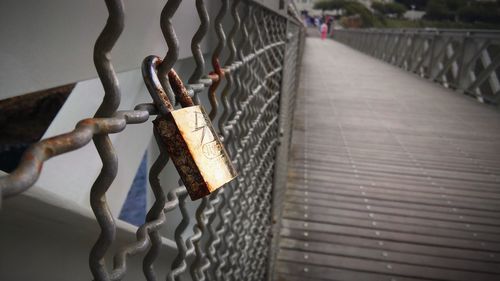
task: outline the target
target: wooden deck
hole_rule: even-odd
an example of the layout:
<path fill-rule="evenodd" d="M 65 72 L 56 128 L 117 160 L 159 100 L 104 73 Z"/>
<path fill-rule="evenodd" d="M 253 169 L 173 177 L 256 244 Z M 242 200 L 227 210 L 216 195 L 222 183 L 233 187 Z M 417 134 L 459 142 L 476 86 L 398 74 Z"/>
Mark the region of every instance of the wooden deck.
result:
<path fill-rule="evenodd" d="M 335 42 L 309 38 L 306 44 L 298 98 L 287 194 L 284 208 L 279 255 L 275 275 L 277 280 L 297 281 L 310 280 L 396 281 L 411 280 L 454 280 L 473 281 L 500 280 L 500 113 L 491 107 L 480 103 L 471 98 L 451 91 Z"/>

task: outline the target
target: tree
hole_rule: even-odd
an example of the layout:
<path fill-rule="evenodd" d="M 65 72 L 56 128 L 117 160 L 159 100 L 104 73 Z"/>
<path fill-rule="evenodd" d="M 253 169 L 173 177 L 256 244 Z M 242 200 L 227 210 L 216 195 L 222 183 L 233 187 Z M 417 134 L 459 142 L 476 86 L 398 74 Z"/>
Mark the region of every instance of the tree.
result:
<path fill-rule="evenodd" d="M 376 19 L 371 11 L 362 4 L 356 1 L 347 1 L 343 9 L 345 10 L 346 15 L 350 16 L 355 15 L 359 15 L 363 23 L 363 27 L 371 27 L 375 25 Z"/>
<path fill-rule="evenodd" d="M 454 15 L 452 11 L 450 11 L 446 4 L 446 0 L 431 0 L 427 3 L 425 16 L 427 19 L 434 20 L 450 20 L 454 19 Z"/>
<path fill-rule="evenodd" d="M 429 0 L 426 7 L 426 12 L 425 19 L 444 21 L 442 20 L 453 20 L 457 22 L 468 22 L 473 23 L 477 22 L 484 23 L 496 24 L 500 23 L 500 1 L 488 1 L 466 0 Z"/>
<path fill-rule="evenodd" d="M 459 8 L 458 13 L 459 18 L 461 21 L 475 23 L 473 22 L 496 23 L 500 23 L 500 3 L 489 2 L 483 3 L 479 2 L 475 2 L 465 6 Z"/>
<path fill-rule="evenodd" d="M 374 10 L 383 15 L 395 15 L 399 18 L 407 11 L 406 7 L 404 5 L 397 3 L 391 3 L 373 2 L 371 6 Z"/>
<path fill-rule="evenodd" d="M 343 10 L 347 16 L 359 15 L 363 23 L 363 27 L 370 27 L 374 25 L 376 21 L 375 17 L 374 17 L 372 12 L 362 4 L 356 1 L 350 0 L 321 0 L 323 1 L 316 2 L 314 6 L 313 5 L 314 9 L 320 9 L 324 11 L 327 10 Z"/>
<path fill-rule="evenodd" d="M 407 10 L 407 8 L 403 5 L 398 3 L 394 3 L 395 2 L 391 3 L 384 4 L 386 5 L 386 9 L 388 13 L 388 14 L 392 14 L 398 16 L 396 17 L 401 17 Z"/>
<path fill-rule="evenodd" d="M 319 9 L 324 11 L 327 10 L 338 10 L 342 9 L 345 5 L 347 1 L 343 0 L 321 0 L 323 1 L 316 2 L 313 7 L 315 9 Z"/>
<path fill-rule="evenodd" d="M 380 2 L 376 1 L 378 2 L 374 2 L 371 4 L 371 8 L 375 11 L 381 14 L 386 14 L 385 4 L 381 2 Z"/>

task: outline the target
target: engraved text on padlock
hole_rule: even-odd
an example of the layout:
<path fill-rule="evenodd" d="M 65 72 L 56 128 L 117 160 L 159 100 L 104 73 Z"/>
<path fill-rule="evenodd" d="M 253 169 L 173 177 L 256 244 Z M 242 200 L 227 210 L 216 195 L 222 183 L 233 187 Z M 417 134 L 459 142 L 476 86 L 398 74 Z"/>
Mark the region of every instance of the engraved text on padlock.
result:
<path fill-rule="evenodd" d="M 233 179 L 237 174 L 221 142 L 204 110 L 201 106 L 191 106 L 175 110 L 164 116 L 160 116 L 154 121 L 155 129 L 159 134 L 187 189 L 190 197 L 194 200 L 207 195 Z"/>

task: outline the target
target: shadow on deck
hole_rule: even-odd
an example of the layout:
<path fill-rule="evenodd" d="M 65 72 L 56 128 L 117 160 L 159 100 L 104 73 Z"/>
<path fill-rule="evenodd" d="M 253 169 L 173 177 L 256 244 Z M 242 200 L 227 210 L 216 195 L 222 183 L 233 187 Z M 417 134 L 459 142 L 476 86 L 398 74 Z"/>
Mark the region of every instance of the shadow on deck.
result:
<path fill-rule="evenodd" d="M 500 280 L 500 113 L 495 109 L 363 54 L 334 41 L 309 38 L 306 44 L 298 98 L 288 186 L 284 207 L 279 254 L 275 276 L 277 280 L 398 280 Z"/>

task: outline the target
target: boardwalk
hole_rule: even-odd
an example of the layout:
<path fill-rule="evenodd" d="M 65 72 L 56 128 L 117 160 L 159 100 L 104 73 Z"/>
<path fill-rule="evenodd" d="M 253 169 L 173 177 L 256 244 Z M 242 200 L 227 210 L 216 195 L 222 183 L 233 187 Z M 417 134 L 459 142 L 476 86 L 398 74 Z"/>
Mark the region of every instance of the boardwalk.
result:
<path fill-rule="evenodd" d="M 500 113 L 489 106 L 481 104 L 471 98 L 451 91 L 335 42 L 309 38 L 306 43 L 295 122 L 295 127 L 279 254 L 275 275 L 277 280 L 297 281 L 308 280 L 388 280 L 456 280 L 471 281 L 500 280 Z"/>

